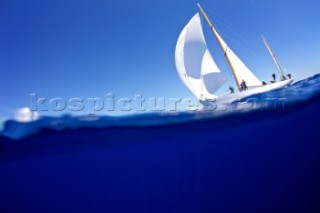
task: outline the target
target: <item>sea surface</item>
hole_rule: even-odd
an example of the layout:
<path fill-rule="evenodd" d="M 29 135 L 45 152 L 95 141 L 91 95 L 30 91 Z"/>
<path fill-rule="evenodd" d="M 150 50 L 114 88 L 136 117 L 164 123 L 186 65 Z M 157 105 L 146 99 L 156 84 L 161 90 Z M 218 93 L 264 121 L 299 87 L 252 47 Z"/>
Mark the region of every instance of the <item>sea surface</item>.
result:
<path fill-rule="evenodd" d="M 287 88 L 253 96 L 233 103 L 229 106 L 219 106 L 213 111 L 170 112 L 150 113 L 121 117 L 80 117 L 64 116 L 56 118 L 46 117 L 32 123 L 21 123 L 14 121 L 7 121 L 0 135 L 0 212 L 47 212 L 184 212 L 304 212 L 320 212 L 320 74 L 298 82 Z"/>

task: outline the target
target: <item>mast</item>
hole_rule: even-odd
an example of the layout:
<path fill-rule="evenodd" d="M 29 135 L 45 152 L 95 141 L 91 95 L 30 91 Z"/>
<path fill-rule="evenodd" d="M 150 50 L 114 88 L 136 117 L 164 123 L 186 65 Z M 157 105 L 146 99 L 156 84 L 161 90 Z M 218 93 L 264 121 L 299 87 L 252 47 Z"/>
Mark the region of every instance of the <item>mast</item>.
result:
<path fill-rule="evenodd" d="M 281 67 L 275 56 L 275 55 L 271 48 L 268 44 L 266 40 L 263 35 L 261 35 L 262 39 L 263 39 L 264 43 L 266 46 L 269 52 L 278 68 L 283 78 L 284 76 L 285 78 L 285 76 Z"/>
<path fill-rule="evenodd" d="M 236 76 L 235 71 L 235 70 L 227 53 L 227 49 L 224 49 L 221 39 L 218 35 L 217 31 L 216 30 L 213 26 L 213 25 L 208 17 L 202 8 L 199 3 L 197 4 L 202 14 L 203 14 L 211 29 L 219 43 L 221 48 L 225 55 L 227 59 L 229 65 L 232 71 L 232 73 L 233 75 L 239 90 L 240 92 L 241 90 L 241 88 L 240 83 Z"/>

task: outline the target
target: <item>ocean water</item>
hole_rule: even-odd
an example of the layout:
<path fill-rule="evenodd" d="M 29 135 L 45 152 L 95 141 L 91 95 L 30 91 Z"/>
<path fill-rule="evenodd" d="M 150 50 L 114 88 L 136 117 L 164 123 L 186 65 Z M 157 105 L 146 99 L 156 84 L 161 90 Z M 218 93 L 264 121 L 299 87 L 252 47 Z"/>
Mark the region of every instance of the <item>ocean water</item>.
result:
<path fill-rule="evenodd" d="M 216 111 L 169 113 L 157 113 L 123 117 L 77 117 L 65 116 L 58 118 L 44 118 L 30 124 L 7 121 L 0 137 L 0 212 L 232 212 L 320 212 L 320 144 L 318 136 L 320 132 L 320 74 L 298 82 L 288 88 L 252 96 L 234 103 L 226 109 L 218 107 Z"/>

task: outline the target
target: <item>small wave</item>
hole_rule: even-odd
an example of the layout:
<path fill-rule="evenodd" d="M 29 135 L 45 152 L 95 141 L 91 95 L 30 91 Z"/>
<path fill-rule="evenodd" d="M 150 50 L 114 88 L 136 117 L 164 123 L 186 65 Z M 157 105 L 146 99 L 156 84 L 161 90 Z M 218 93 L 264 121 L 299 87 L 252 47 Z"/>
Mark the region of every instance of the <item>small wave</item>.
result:
<path fill-rule="evenodd" d="M 68 129 L 91 128 L 125 127 L 132 126 L 147 126 L 168 125 L 203 120 L 220 118 L 224 116 L 232 116 L 239 113 L 249 113 L 257 111 L 270 110 L 270 108 L 266 107 L 272 105 L 275 98 L 283 100 L 292 107 L 303 103 L 307 104 L 311 100 L 316 99 L 320 94 L 320 74 L 311 77 L 297 82 L 290 86 L 290 87 L 248 97 L 238 102 L 231 105 L 228 110 L 204 111 L 182 112 L 173 112 L 151 113 L 136 115 L 118 117 L 104 116 L 87 116 L 75 117 L 68 115 L 57 117 L 43 117 L 36 121 L 28 123 L 23 123 L 15 121 L 7 121 L 4 125 L 4 129 L 0 134 L 6 138 L 17 139 L 21 139 L 25 137 L 39 133 L 43 130 L 48 129 L 50 130 L 61 131 Z M 253 107 L 249 104 L 248 108 L 244 103 L 250 102 L 250 100 L 255 100 L 255 106 L 261 106 L 259 107 Z M 239 106 L 242 107 L 239 111 Z"/>

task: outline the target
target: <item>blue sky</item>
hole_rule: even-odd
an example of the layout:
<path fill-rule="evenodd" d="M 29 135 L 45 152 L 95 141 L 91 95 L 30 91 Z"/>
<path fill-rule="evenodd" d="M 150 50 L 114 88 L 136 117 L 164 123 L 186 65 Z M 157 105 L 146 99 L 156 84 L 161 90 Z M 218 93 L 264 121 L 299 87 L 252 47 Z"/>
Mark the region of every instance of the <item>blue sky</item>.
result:
<path fill-rule="evenodd" d="M 56 0 L 35 0 L 31 1 L 15 0 L 1 0 L 0 6 L 0 68 L 1 72 L 0 83 L 0 120 L 11 117 L 15 110 L 29 105 L 29 93 L 36 93 L 42 97 L 50 98 L 59 97 L 67 99 L 74 97 L 90 98 L 95 97 L 104 98 L 109 91 L 120 97 L 132 97 L 136 94 L 141 94 L 145 97 L 192 97 L 191 93 L 181 83 L 176 73 L 174 61 L 174 52 L 177 39 L 182 29 L 193 15 L 198 12 L 197 1 L 179 0 L 160 0 L 152 1 L 140 0 L 132 1 L 80 0 L 76 1 Z M 281 0 L 277 1 L 239 0 L 204 0 L 200 2 L 229 45 L 261 80 L 269 80 L 271 72 L 278 72 L 261 40 L 259 33 L 263 33 L 277 55 L 282 66 L 298 80 L 320 72 L 320 29 L 319 25 L 320 15 L 319 11 L 320 5 L 317 0 Z M 222 70 L 232 82 L 230 71 L 223 60 L 223 56 L 207 25 L 204 25 L 206 39 L 213 56 Z"/>

